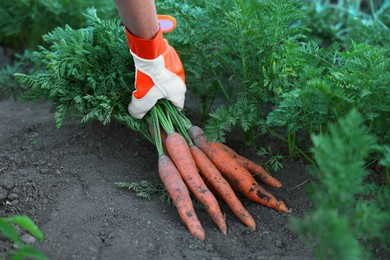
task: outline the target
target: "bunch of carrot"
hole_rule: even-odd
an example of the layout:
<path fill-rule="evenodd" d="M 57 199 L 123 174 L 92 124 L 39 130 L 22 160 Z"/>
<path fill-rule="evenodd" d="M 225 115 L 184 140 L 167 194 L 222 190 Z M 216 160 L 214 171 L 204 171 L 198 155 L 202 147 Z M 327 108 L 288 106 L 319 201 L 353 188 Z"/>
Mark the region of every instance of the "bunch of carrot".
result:
<path fill-rule="evenodd" d="M 168 101 L 162 99 L 152 109 L 148 118 L 151 127 L 150 131 L 158 152 L 158 161 L 159 175 L 170 195 L 182 220 L 186 225 L 193 236 L 201 240 L 205 240 L 205 233 L 194 209 L 190 196 L 190 191 L 202 203 L 213 220 L 223 234 L 227 234 L 227 225 L 214 193 L 223 200 L 243 223 L 251 229 L 255 231 L 256 225 L 254 220 L 236 196 L 235 191 L 240 192 L 251 200 L 281 212 L 289 212 L 284 202 L 278 200 L 257 183 L 254 176 L 267 185 L 277 188 L 283 186 L 280 182 L 271 176 L 259 165 L 241 156 L 224 144 L 215 142 L 208 142 L 201 128 L 192 125 L 190 121 Z"/>

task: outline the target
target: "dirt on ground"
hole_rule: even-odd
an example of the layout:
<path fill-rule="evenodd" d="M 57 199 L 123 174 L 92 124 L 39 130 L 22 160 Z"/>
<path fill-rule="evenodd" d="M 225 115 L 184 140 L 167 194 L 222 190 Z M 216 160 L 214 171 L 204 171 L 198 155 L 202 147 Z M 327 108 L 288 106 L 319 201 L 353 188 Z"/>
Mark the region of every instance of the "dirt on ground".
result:
<path fill-rule="evenodd" d="M 219 231 L 204 210 L 197 212 L 206 233 L 206 240 L 202 242 L 192 237 L 176 212 L 175 208 L 161 202 L 157 195 L 148 200 L 138 197 L 134 192 L 118 188 L 115 183 L 120 181 L 137 182 L 144 180 L 154 183 L 157 173 L 157 154 L 153 145 L 140 135 L 115 122 L 103 127 L 100 123 L 80 124 L 78 120 L 71 119 L 66 121 L 60 129 L 56 129 L 53 115 L 50 111 L 50 105 L 45 103 L 36 105 L 21 103 L 4 97 L 0 102 L 0 216 L 10 216 L 16 214 L 24 214 L 34 219 L 45 236 L 45 242 L 41 244 L 28 234 L 22 234 L 25 241 L 40 249 L 51 259 L 312 259 L 313 255 L 288 227 L 289 216 L 301 216 L 311 207 L 305 189 L 311 178 L 305 168 L 305 162 L 300 159 L 283 159 L 284 168 L 274 175 L 285 185 L 280 189 L 266 188 L 278 198 L 285 201 L 294 213 L 282 214 L 240 197 L 244 205 L 254 218 L 257 225 L 257 231 L 251 231 L 242 224 L 221 201 L 221 207 L 224 212 L 228 226 L 228 232 L 226 236 Z M 236 150 L 257 161 L 256 147 L 251 148 L 244 146 L 237 139 L 229 144 Z M 285 149 L 273 138 L 265 138 L 258 143 L 257 147 L 271 145 L 276 152 L 280 149 Z M 0 255 L 14 246 L 0 237 Z"/>

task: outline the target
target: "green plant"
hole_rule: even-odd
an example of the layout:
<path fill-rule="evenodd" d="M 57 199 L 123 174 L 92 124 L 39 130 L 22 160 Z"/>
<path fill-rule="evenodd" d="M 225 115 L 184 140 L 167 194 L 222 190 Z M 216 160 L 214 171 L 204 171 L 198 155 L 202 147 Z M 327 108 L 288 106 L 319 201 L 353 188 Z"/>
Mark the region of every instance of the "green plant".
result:
<path fill-rule="evenodd" d="M 17 249 L 10 251 L 11 260 L 19 260 L 27 258 L 32 258 L 42 260 L 47 259 L 45 255 L 40 251 L 26 244 L 21 240 L 20 235 L 14 226 L 16 225 L 20 227 L 36 238 L 41 242 L 45 241 L 44 240 L 44 236 L 35 223 L 27 216 L 16 215 L 6 218 L 0 218 L 0 233 L 6 238 L 17 245 Z"/>
<path fill-rule="evenodd" d="M 211 118 L 206 129 L 209 137 L 216 140 L 224 141 L 224 133 L 238 127 L 242 129 L 244 142 L 249 145 L 254 143 L 265 130 L 265 121 L 266 111 L 270 104 L 278 104 L 281 94 L 291 89 L 293 80 L 298 76 L 294 64 L 303 64 L 298 52 L 299 46 L 299 40 L 304 38 L 303 33 L 307 32 L 301 21 L 304 15 L 300 10 L 298 1 L 235 1 L 230 9 L 225 13 L 224 28 L 214 27 L 215 34 L 222 30 L 224 36 L 218 38 L 218 47 L 213 50 L 214 58 L 221 66 L 220 68 L 230 80 L 227 84 L 229 89 L 234 89 L 231 99 L 225 105 L 211 113 Z"/>
<path fill-rule="evenodd" d="M 63 26 L 68 25 L 74 28 L 79 28 L 86 25 L 84 14 L 88 7 L 96 7 L 101 13 L 101 17 L 109 18 L 118 16 L 115 6 L 112 0 L 87 1 L 83 0 L 23 0 L 15 2 L 9 1 L 4 1 L 0 7 L 0 45 L 13 48 L 15 52 L 14 61 L 0 71 L 0 94 L 17 98 L 26 91 L 26 87 L 19 83 L 13 76 L 16 73 L 21 73 L 32 74 L 34 70 L 38 71 L 40 68 L 39 60 L 32 57 L 31 50 L 37 50 L 38 45 L 45 44 L 43 40 L 42 36 L 58 26 Z"/>
<path fill-rule="evenodd" d="M 367 183 L 366 178 L 370 173 L 364 166 L 369 154 L 377 150 L 377 144 L 375 136 L 371 135 L 363 123 L 363 117 L 354 109 L 344 117 L 338 120 L 338 124 L 329 124 L 329 134 L 312 135 L 314 146 L 312 150 L 317 166 L 310 168 L 310 172 L 319 182 L 310 186 L 310 196 L 314 205 L 303 219 L 291 218 L 291 226 L 314 250 L 318 259 L 366 259 L 369 255 L 369 247 L 378 244 L 385 249 L 389 250 L 389 241 L 388 224 L 390 220 L 389 207 L 390 189 L 388 184 L 380 186 L 375 183 Z M 382 154 L 382 158 L 389 158 L 389 152 Z"/>
<path fill-rule="evenodd" d="M 38 44 L 42 43 L 42 36 L 57 26 L 63 26 L 67 24 L 72 27 L 79 28 L 86 24 L 83 15 L 87 8 L 94 7 L 98 9 L 102 12 L 102 17 L 112 17 L 117 14 L 112 0 L 89 1 L 81 0 L 74 1 L 64 0 L 21 0 L 19 1 L 4 1 L 0 7 L 0 45 L 18 48 L 35 48 Z"/>
<path fill-rule="evenodd" d="M 0 70 L 0 94 L 6 96 L 12 96 L 15 100 L 22 95 L 27 89 L 27 87 L 22 85 L 15 79 L 14 74 L 17 73 L 22 73 L 31 74 L 39 69 L 40 65 L 39 60 L 36 59 L 32 51 L 27 50 L 22 54 L 15 53 L 15 59 L 12 64 L 7 65 Z"/>
<path fill-rule="evenodd" d="M 306 9 L 301 10 L 301 5 L 294 1 L 256 1 L 235 1 L 225 10 L 224 27 L 210 23 L 211 27 L 204 26 L 212 36 L 210 41 L 219 40 L 212 48 L 208 49 L 206 62 L 212 63 L 219 75 L 224 75 L 227 80 L 219 80 L 229 94 L 220 107 L 211 111 L 206 130 L 208 137 L 214 140 L 225 141 L 225 133 L 241 128 L 243 139 L 247 145 L 251 145 L 266 132 L 276 136 L 287 143 L 289 157 L 299 153 L 311 162 L 311 155 L 306 152 L 307 147 L 298 147 L 298 137 L 326 131 L 327 122 L 334 122 L 354 107 L 360 110 L 371 130 L 384 144 L 388 141 L 389 109 L 388 93 L 389 75 L 389 49 L 387 44 L 375 45 L 377 43 L 368 41 L 372 32 L 370 26 L 359 29 L 365 36 L 356 43 L 351 43 L 341 48 L 339 44 L 332 44 L 325 48 L 312 41 L 307 41 L 305 37 L 312 38 L 304 22 Z M 214 10 L 202 1 L 203 16 L 212 16 Z M 387 12 L 387 5 L 383 4 L 380 9 L 381 15 Z M 220 89 L 210 95 L 224 96 Z M 204 85 L 195 84 L 192 86 L 195 90 Z M 186 37 L 189 47 L 191 44 L 190 37 Z M 180 39 L 180 34 L 175 37 Z"/>
<path fill-rule="evenodd" d="M 337 41 L 344 46 L 349 46 L 353 40 L 360 43 L 367 42 L 371 44 L 389 45 L 390 39 L 389 33 L 390 25 L 389 15 L 390 13 L 390 3 L 385 0 L 373 1 L 375 0 L 340 0 L 336 1 L 324 0 L 311 0 L 304 7 L 307 16 L 307 23 L 312 32 L 311 37 L 317 39 L 326 45 L 333 41 Z"/>
<path fill-rule="evenodd" d="M 337 44 L 333 44 L 325 48 L 312 41 L 304 42 L 299 33 L 306 31 L 299 26 L 297 30 L 283 32 L 284 38 L 276 42 L 275 47 L 272 41 L 263 40 L 261 48 L 270 50 L 266 53 L 258 52 L 265 61 L 247 71 L 258 77 L 251 77 L 247 88 L 242 88 L 240 93 L 233 103 L 215 110 L 210 114 L 211 118 L 206 129 L 209 137 L 213 139 L 224 141 L 225 133 L 231 131 L 238 126 L 243 129 L 243 137 L 246 144 L 253 144 L 259 136 L 267 132 L 276 136 L 287 143 L 289 156 L 293 156 L 298 152 L 310 161 L 312 156 L 305 151 L 308 147 L 297 147 L 297 135 L 306 136 L 314 133 L 327 132 L 327 122 L 334 122 L 353 108 L 357 108 L 362 114 L 372 133 L 376 135 L 382 144 L 390 141 L 388 132 L 390 109 L 390 101 L 386 98 L 389 94 L 388 87 L 390 80 L 389 67 L 389 56 L 390 50 L 387 45 L 382 46 L 365 43 L 353 43 L 344 49 Z M 279 24 L 280 29 L 264 24 L 265 31 L 282 31 L 289 24 L 299 23 L 303 17 L 298 8 L 290 5 L 291 10 L 296 10 L 295 15 L 289 16 L 283 12 L 285 5 L 275 2 L 275 6 L 271 4 L 273 11 L 269 13 L 282 15 L 284 23 Z M 262 35 L 269 38 L 273 39 L 272 35 Z M 246 15 L 247 20 L 251 19 L 251 15 Z M 268 10 L 265 6 L 258 10 Z M 256 56 L 256 52 L 252 52 L 252 56 Z"/>
<path fill-rule="evenodd" d="M 326 122 L 334 122 L 353 108 L 358 109 L 362 114 L 371 132 L 376 135 L 382 145 L 390 140 L 390 136 L 387 130 L 389 125 L 390 103 L 387 97 L 389 93 L 388 86 L 390 82 L 390 49 L 383 47 L 364 44 L 354 44 L 345 51 L 338 50 L 336 45 L 328 49 L 319 49 L 312 44 L 304 47 L 302 51 L 305 55 L 312 56 L 320 62 L 315 67 L 309 63 L 294 84 L 294 88 L 281 96 L 281 101 L 267 117 L 267 123 L 269 127 L 286 127 L 292 132 L 304 131 L 308 134 L 326 131 Z"/>
<path fill-rule="evenodd" d="M 103 20 L 97 17 L 96 9 L 89 9 L 86 15 L 88 27 L 75 30 L 66 25 L 64 29 L 59 27 L 43 37 L 49 48 L 40 47 L 40 51 L 35 53 L 35 57 L 42 62 L 42 70 L 34 72 L 30 75 L 22 74 L 16 74 L 16 78 L 23 84 L 29 87 L 29 91 L 23 96 L 23 100 L 38 102 L 46 99 L 52 103 L 57 127 L 59 127 L 66 116 L 80 117 L 82 123 L 96 120 L 107 125 L 112 119 L 117 119 L 136 131 L 148 133 L 148 127 L 145 122 L 132 118 L 127 111 L 127 105 L 131 98 L 131 93 L 134 88 L 131 83 L 134 79 L 134 68 L 128 48 L 126 36 L 119 20 Z"/>
<path fill-rule="evenodd" d="M 281 153 L 274 154 L 272 151 L 271 145 L 266 148 L 265 147 L 261 147 L 257 153 L 260 156 L 268 156 L 269 158 L 265 163 L 264 165 L 267 171 L 270 172 L 270 170 L 275 173 L 276 172 L 284 168 L 283 164 L 279 161 L 284 158 L 286 157 L 280 154 Z"/>
<path fill-rule="evenodd" d="M 202 119 L 207 119 L 207 115 L 220 103 L 229 105 L 236 102 L 236 97 L 257 94 L 251 98 L 247 98 L 250 104 L 254 105 L 257 111 L 261 112 L 267 102 L 274 97 L 273 91 L 281 92 L 283 87 L 276 82 L 265 89 L 256 88 L 263 79 L 261 71 L 266 64 L 272 64 L 282 54 L 284 42 L 294 42 L 301 37 L 304 30 L 299 21 L 302 15 L 297 7 L 299 1 L 253 1 L 199 1 L 189 4 L 185 1 L 179 4 L 174 1 L 165 1 L 159 5 L 162 11 L 171 11 L 178 19 L 178 30 L 167 36 L 174 41 L 174 45 L 178 50 L 184 63 L 188 77 L 188 85 L 201 107 L 200 112 Z M 255 133 L 244 125 L 245 142 L 253 143 Z M 246 119 L 238 120 L 233 119 L 228 122 L 236 121 L 232 125 L 238 125 Z M 210 135 L 220 132 L 217 128 L 215 131 L 209 130 Z M 255 126 L 254 122 L 249 122 L 245 125 Z M 283 76 L 288 77 L 287 67 Z M 262 92 L 252 93 L 254 88 Z M 273 73 L 280 73 L 278 70 Z M 273 83 L 272 79 L 268 82 Z"/>

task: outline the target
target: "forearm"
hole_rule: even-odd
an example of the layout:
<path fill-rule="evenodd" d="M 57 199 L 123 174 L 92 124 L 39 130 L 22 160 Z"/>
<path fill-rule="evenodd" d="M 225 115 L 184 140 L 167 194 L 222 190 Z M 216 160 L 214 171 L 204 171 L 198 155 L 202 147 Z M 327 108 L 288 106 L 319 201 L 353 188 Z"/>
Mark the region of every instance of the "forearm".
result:
<path fill-rule="evenodd" d="M 140 38 L 147 39 L 151 39 L 155 36 L 159 29 L 159 24 L 156 11 L 154 0 L 114 0 L 118 10 L 120 16 L 123 22 L 128 29 L 134 35 Z"/>

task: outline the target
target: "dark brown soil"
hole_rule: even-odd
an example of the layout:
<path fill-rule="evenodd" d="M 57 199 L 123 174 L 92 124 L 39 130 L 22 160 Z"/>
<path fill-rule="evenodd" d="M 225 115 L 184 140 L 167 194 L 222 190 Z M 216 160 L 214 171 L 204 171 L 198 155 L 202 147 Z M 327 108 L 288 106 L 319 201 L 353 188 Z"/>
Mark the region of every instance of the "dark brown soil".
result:
<path fill-rule="evenodd" d="M 133 192 L 117 188 L 114 183 L 119 181 L 136 182 L 143 180 L 154 182 L 157 175 L 157 155 L 153 146 L 140 135 L 117 123 L 105 127 L 97 123 L 81 125 L 75 120 L 67 120 L 61 129 L 55 128 L 53 115 L 48 104 L 31 105 L 19 103 L 9 99 L 1 99 L 0 107 L 0 216 L 8 216 L 16 214 L 25 214 L 35 220 L 47 239 L 42 245 L 27 236 L 27 241 L 40 249 L 51 259 L 310 259 L 314 257 L 301 241 L 288 229 L 288 220 L 291 215 L 301 216 L 311 206 L 304 189 L 311 179 L 305 168 L 304 160 L 296 159 L 283 159 L 284 168 L 274 175 L 285 185 L 280 189 L 266 188 L 293 209 L 292 214 L 281 214 L 242 198 L 243 203 L 256 221 L 257 231 L 251 232 L 221 203 L 228 225 L 228 233 L 225 237 L 216 227 L 205 212 L 197 211 L 206 233 L 206 239 L 203 243 L 192 237 L 180 219 L 175 209 L 163 203 L 156 197 L 146 200 L 136 196 Z M 249 149 L 232 140 L 231 145 L 240 152 L 256 160 L 260 160 L 255 148 Z M 256 145 L 271 145 L 275 152 L 285 152 L 284 148 L 276 140 L 268 139 Z M 11 244 L 0 238 L 0 255 L 10 249 Z"/>

